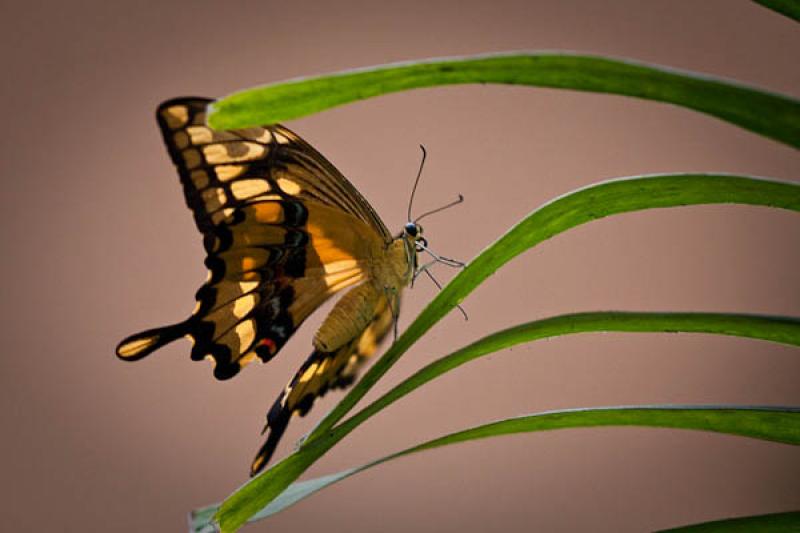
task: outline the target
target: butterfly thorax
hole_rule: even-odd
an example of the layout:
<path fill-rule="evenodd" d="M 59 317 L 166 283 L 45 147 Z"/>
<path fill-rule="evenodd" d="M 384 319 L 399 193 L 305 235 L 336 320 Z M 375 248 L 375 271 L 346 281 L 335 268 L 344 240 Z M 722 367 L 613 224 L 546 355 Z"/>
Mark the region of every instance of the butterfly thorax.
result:
<path fill-rule="evenodd" d="M 390 295 L 398 292 L 410 283 L 416 266 L 416 249 L 413 237 L 403 234 L 387 245 L 385 251 L 374 261 L 370 279 L 379 287 L 387 291 Z"/>
<path fill-rule="evenodd" d="M 316 349 L 326 352 L 334 351 L 352 339 L 359 332 L 363 331 L 373 318 L 375 309 L 379 301 L 384 298 L 388 299 L 394 309 L 399 292 L 412 280 L 416 262 L 416 250 L 413 238 L 404 234 L 395 239 L 381 250 L 377 250 L 372 255 L 369 275 L 366 280 L 346 293 L 336 304 L 317 332 L 313 341 Z"/>

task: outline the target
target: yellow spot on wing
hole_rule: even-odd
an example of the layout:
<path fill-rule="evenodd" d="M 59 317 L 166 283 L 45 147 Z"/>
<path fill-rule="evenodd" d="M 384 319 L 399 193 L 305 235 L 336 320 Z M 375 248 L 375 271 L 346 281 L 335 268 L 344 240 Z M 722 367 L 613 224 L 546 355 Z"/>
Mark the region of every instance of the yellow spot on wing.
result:
<path fill-rule="evenodd" d="M 238 284 L 242 294 L 249 292 L 254 289 L 258 286 L 258 282 L 241 282 Z"/>
<path fill-rule="evenodd" d="M 251 467 L 251 471 L 256 472 L 260 470 L 261 466 L 264 461 L 265 458 L 261 455 L 259 455 L 254 461 Z"/>
<path fill-rule="evenodd" d="M 274 135 L 276 142 L 280 144 L 286 144 L 290 143 L 290 139 L 281 133 L 275 132 Z"/>
<path fill-rule="evenodd" d="M 298 195 L 301 191 L 301 187 L 294 181 L 290 180 L 286 178 L 279 178 L 277 181 L 280 188 L 286 193 L 290 195 Z"/>
<path fill-rule="evenodd" d="M 316 371 L 318 364 L 313 362 L 304 372 L 299 379 L 299 383 L 304 383 L 310 380 L 314 375 Z"/>
<path fill-rule="evenodd" d="M 173 129 L 183 126 L 188 122 L 188 110 L 186 106 L 182 105 L 176 105 L 162 110 L 162 115 L 166 121 L 168 126 Z"/>
<path fill-rule="evenodd" d="M 256 143 L 240 141 L 242 142 L 232 142 L 224 144 L 215 144 L 203 146 L 203 152 L 208 162 L 213 164 L 251 160 L 263 157 L 266 153 L 266 148 L 262 145 Z"/>
<path fill-rule="evenodd" d="M 316 372 L 317 375 L 320 376 L 324 373 L 327 367 L 331 361 L 331 359 L 324 359 L 319 365 L 319 366 Z"/>
<path fill-rule="evenodd" d="M 138 338 L 127 343 L 119 347 L 117 351 L 120 356 L 124 358 L 127 357 L 133 357 L 145 350 L 157 342 L 159 338 L 158 334 L 150 337 Z"/>
<path fill-rule="evenodd" d="M 264 193 L 269 191 L 269 184 L 266 180 L 256 179 L 246 179 L 233 182 L 231 185 L 231 190 L 235 198 L 242 200 L 248 198 Z"/>
<path fill-rule="evenodd" d="M 204 126 L 192 126 L 187 128 L 187 134 L 191 137 L 192 143 L 197 144 L 206 144 L 212 142 L 212 133 L 210 129 Z"/>
<path fill-rule="evenodd" d="M 232 313 L 238 318 L 242 318 L 248 314 L 255 306 L 257 302 L 257 298 L 255 294 L 251 294 L 239 298 L 235 301 Z"/>
<path fill-rule="evenodd" d="M 218 178 L 222 181 L 227 181 L 232 179 L 238 176 L 243 173 L 246 167 L 241 165 L 220 165 L 215 168 L 216 173 Z"/>
<path fill-rule="evenodd" d="M 241 351 L 249 348 L 255 338 L 255 323 L 251 319 L 246 321 L 242 322 L 235 327 L 235 331 L 239 339 L 239 345 Z"/>
<path fill-rule="evenodd" d="M 238 363 L 240 367 L 243 367 L 251 362 L 256 359 L 257 355 L 256 353 L 251 351 L 246 354 L 239 359 Z"/>

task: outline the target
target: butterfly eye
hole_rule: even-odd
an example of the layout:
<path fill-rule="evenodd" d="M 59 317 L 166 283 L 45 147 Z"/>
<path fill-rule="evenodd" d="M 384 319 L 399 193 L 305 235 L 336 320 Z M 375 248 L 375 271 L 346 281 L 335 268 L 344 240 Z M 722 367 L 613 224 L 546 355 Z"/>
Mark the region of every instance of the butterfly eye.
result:
<path fill-rule="evenodd" d="M 412 237 L 416 237 L 418 233 L 418 228 L 416 224 L 412 222 L 410 222 L 405 225 L 404 229 L 406 234 Z"/>

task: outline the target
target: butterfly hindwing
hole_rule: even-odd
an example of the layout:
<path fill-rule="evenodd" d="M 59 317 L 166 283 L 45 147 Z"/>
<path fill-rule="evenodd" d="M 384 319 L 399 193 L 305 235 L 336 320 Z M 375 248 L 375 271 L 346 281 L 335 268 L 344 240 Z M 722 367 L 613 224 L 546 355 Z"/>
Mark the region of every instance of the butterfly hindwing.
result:
<path fill-rule="evenodd" d="M 381 296 L 374 308 L 374 314 L 368 325 L 360 335 L 333 352 L 326 352 L 315 349 L 282 392 L 269 410 L 265 430 L 268 434 L 265 442 L 251 464 L 251 475 L 258 473 L 270 460 L 293 414 L 303 416 L 310 410 L 316 398 L 323 396 L 329 390 L 349 387 L 360 369 L 369 357 L 374 354 L 378 346 L 390 330 L 399 311 L 399 296 L 394 296 L 391 308 L 387 297 Z"/>

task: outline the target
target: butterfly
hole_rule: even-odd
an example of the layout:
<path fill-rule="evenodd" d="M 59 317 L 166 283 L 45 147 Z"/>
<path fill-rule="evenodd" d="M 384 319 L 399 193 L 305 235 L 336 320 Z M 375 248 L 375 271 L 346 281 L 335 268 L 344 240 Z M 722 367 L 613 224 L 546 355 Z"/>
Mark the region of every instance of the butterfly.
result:
<path fill-rule="evenodd" d="M 367 201 L 329 161 L 293 132 L 280 125 L 224 131 L 214 130 L 205 125 L 206 109 L 211 99 L 187 97 L 168 100 L 159 106 L 155 115 L 169 153 L 178 171 L 186 202 L 203 237 L 208 278 L 196 293 L 196 306 L 187 320 L 132 335 L 120 342 L 115 351 L 120 359 L 136 361 L 183 336 L 192 341 L 191 359 L 212 361 L 214 377 L 223 381 L 232 377 L 253 360 L 267 362 L 276 355 L 305 319 L 332 295 L 348 288 L 314 335 L 312 351 L 267 413 L 266 440 L 250 466 L 251 477 L 267 465 L 293 414 L 305 415 L 316 399 L 330 390 L 350 386 L 360 369 L 397 322 L 402 291 L 420 272 L 430 273 L 418 264 L 418 252 L 428 249 L 420 225 L 410 219 L 399 234 L 393 236 Z M 428 252 L 438 261 L 455 266 L 464 265 Z"/>

